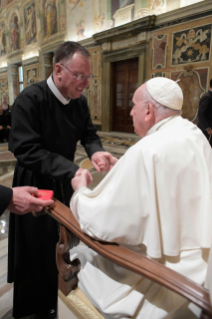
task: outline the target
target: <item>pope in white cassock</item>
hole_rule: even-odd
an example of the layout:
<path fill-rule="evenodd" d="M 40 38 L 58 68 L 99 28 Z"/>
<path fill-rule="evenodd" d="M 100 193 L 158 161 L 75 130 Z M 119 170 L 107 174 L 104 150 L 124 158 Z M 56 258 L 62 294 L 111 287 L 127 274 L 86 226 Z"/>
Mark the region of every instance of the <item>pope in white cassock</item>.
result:
<path fill-rule="evenodd" d="M 131 112 L 135 132 L 143 138 L 129 149 L 97 187 L 92 191 L 86 187 L 92 180 L 89 171 L 79 172 L 71 182 L 75 192 L 71 200 L 70 206 L 73 213 L 84 232 L 90 236 L 101 240 L 123 244 L 138 252 L 163 264 L 200 284 L 204 284 L 206 274 L 209 250 L 212 237 L 211 227 L 212 223 L 212 150 L 204 135 L 195 125 L 180 116 L 183 102 L 183 95 L 178 83 L 165 78 L 153 78 L 137 89 L 133 98 L 134 105 Z M 85 246 L 81 245 L 70 251 L 71 259 L 79 258 L 83 267 L 78 275 L 79 281 L 79 286 L 106 319 L 119 318 L 155 319 L 164 318 L 199 318 L 200 310 L 185 299 L 149 280 L 122 268 L 112 263 Z"/>

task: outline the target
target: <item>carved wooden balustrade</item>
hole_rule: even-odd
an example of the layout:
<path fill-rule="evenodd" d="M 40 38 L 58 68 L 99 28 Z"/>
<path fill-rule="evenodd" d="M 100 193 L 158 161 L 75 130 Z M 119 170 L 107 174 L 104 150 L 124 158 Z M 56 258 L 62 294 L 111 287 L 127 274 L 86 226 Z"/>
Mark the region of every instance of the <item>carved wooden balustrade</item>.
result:
<path fill-rule="evenodd" d="M 205 319 L 212 318 L 212 309 L 210 303 L 209 294 L 208 290 L 189 279 L 172 270 L 157 262 L 128 249 L 118 244 L 101 242 L 93 239 L 83 233 L 79 225 L 72 214 L 71 210 L 56 199 L 54 203 L 51 207 L 45 207 L 45 212 L 47 213 L 57 220 L 60 225 L 60 239 L 57 245 L 57 265 L 59 273 L 59 287 L 63 294 L 68 295 L 70 291 L 77 286 L 77 274 L 80 270 L 80 260 L 75 260 L 70 263 L 69 254 L 69 250 L 79 244 L 79 239 L 87 245 L 101 255 L 113 262 L 153 281 L 175 292 L 191 301 L 202 309 L 202 315 L 201 319 Z"/>

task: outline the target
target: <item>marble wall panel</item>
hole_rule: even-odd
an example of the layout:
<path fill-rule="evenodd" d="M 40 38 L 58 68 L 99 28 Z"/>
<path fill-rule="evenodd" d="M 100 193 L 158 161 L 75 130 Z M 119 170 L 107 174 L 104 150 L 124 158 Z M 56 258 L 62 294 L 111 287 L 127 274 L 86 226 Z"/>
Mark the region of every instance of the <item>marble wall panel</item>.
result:
<path fill-rule="evenodd" d="M 184 96 L 182 112 L 182 117 L 183 117 L 195 123 L 197 123 L 197 115 L 199 103 L 199 101 L 201 97 L 206 91 L 207 82 L 208 76 L 208 68 L 204 68 L 202 69 L 195 69 L 184 71 L 172 72 L 171 75 L 171 79 L 175 80 L 175 81 L 179 80 L 178 84 L 181 88 Z"/>
<path fill-rule="evenodd" d="M 162 36 L 154 37 L 153 40 L 152 48 L 153 46 L 152 59 L 152 69 L 159 68 L 164 68 L 166 67 L 167 53 L 167 49 L 168 35 L 160 35 Z"/>

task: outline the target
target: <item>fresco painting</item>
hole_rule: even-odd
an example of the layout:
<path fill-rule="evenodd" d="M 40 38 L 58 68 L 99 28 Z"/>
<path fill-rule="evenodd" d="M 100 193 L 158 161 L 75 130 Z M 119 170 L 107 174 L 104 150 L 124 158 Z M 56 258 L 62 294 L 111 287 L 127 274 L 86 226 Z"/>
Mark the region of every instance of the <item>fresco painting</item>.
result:
<path fill-rule="evenodd" d="M 86 0 L 69 0 L 69 4 L 71 5 L 70 8 L 70 12 L 74 10 L 78 5 L 81 7 L 83 7 L 84 3 Z"/>
<path fill-rule="evenodd" d="M 37 82 L 38 82 L 37 69 L 38 68 L 30 68 L 32 69 L 28 69 L 26 72 L 26 86 L 28 86 Z"/>
<path fill-rule="evenodd" d="M 77 41 L 78 41 L 82 40 L 86 38 L 84 34 L 85 28 L 85 22 L 84 20 L 80 20 L 80 21 L 76 23 L 76 27 Z"/>
<path fill-rule="evenodd" d="M 7 52 L 7 45 L 6 38 L 5 25 L 6 24 L 2 23 L 0 25 L 0 56 L 2 56 L 6 54 Z"/>
<path fill-rule="evenodd" d="M 36 28 L 36 20 L 35 9 L 35 5 L 34 3 L 28 6 L 24 9 L 25 27 L 25 36 L 26 44 L 28 45 L 34 42 L 36 42 L 36 33 L 37 35 Z"/>
<path fill-rule="evenodd" d="M 190 63 L 204 62 L 209 60 L 211 43 L 211 36 L 212 24 L 206 25 L 181 31 L 179 32 L 173 33 L 172 58 L 172 65 L 176 65 Z"/>
<path fill-rule="evenodd" d="M 14 51 L 20 48 L 19 41 L 19 20 L 17 15 L 15 14 L 17 13 L 13 13 L 13 14 L 10 21 L 9 25 L 10 29 L 10 46 L 12 51 Z"/>
<path fill-rule="evenodd" d="M 68 39 L 75 41 L 79 41 L 89 37 L 94 33 L 94 29 L 93 20 L 94 15 L 93 0 L 83 0 L 75 1 L 69 0 L 69 2 L 67 8 L 67 27 Z"/>
<path fill-rule="evenodd" d="M 44 37 L 48 38 L 52 35 L 56 33 L 57 33 L 57 13 L 56 0 L 44 0 L 43 3 L 44 21 Z"/>
<path fill-rule="evenodd" d="M 13 0 L 6 0 L 5 3 L 6 1 L 6 6 L 9 5 L 15 1 Z"/>
<path fill-rule="evenodd" d="M 147 1 L 142 1 L 142 8 L 141 8 L 136 12 L 135 17 L 137 19 L 150 15 L 154 14 L 156 15 L 164 13 L 166 8 L 165 0 L 145 0 Z M 145 4 L 143 3 L 146 2 Z"/>

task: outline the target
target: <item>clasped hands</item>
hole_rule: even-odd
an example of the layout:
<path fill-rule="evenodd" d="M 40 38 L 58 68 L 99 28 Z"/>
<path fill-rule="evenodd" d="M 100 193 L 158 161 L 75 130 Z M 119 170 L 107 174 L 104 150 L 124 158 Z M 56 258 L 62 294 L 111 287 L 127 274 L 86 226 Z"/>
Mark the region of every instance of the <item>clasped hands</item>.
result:
<path fill-rule="evenodd" d="M 110 153 L 106 152 L 97 152 L 92 155 L 91 160 L 92 164 L 94 167 L 98 172 L 109 171 L 111 170 L 118 160 L 117 158 L 113 157 Z M 80 187 L 86 187 L 93 182 L 93 179 L 89 171 L 85 169 L 79 168 L 76 173 L 74 177 L 71 182 L 73 189 L 75 190 Z"/>

